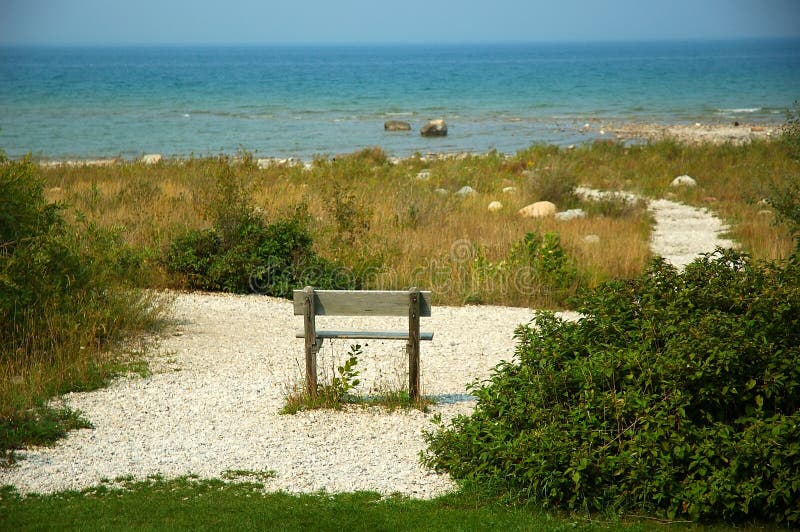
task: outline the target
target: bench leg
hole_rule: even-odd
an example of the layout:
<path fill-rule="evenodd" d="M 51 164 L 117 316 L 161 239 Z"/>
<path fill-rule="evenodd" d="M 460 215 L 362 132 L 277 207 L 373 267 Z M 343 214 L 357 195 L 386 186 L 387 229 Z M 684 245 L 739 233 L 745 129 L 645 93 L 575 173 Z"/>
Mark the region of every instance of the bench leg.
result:
<path fill-rule="evenodd" d="M 419 320 L 420 296 L 418 288 L 412 288 L 409 293 L 409 336 L 407 348 L 409 359 L 409 395 L 412 400 L 419 400 L 420 390 L 420 322 Z"/>
<path fill-rule="evenodd" d="M 305 295 L 304 328 L 305 340 L 306 392 L 311 397 L 316 396 L 317 390 L 317 373 L 316 354 L 319 349 L 322 339 L 316 338 L 315 323 L 315 297 L 313 287 L 307 287 L 304 289 Z"/>

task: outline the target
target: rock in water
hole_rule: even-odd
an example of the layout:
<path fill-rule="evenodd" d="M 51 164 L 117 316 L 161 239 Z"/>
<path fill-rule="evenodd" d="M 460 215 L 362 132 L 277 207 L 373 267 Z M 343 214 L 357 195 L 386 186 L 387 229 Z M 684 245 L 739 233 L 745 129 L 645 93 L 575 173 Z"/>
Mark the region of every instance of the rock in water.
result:
<path fill-rule="evenodd" d="M 556 210 L 556 206 L 552 202 L 546 201 L 539 201 L 521 208 L 517 213 L 524 218 L 537 218 L 551 216 L 555 214 Z"/>
<path fill-rule="evenodd" d="M 693 187 L 697 185 L 697 183 L 695 179 L 688 175 L 682 175 L 677 177 L 671 182 L 670 187 L 679 187 L 684 186 L 689 187 Z"/>
<path fill-rule="evenodd" d="M 428 137 L 435 136 L 447 136 L 447 125 L 443 119 L 437 119 L 435 120 L 431 120 L 421 128 L 420 132 L 422 136 Z"/>
<path fill-rule="evenodd" d="M 384 123 L 384 129 L 387 131 L 411 131 L 411 126 L 408 122 L 396 120 L 389 120 Z"/>

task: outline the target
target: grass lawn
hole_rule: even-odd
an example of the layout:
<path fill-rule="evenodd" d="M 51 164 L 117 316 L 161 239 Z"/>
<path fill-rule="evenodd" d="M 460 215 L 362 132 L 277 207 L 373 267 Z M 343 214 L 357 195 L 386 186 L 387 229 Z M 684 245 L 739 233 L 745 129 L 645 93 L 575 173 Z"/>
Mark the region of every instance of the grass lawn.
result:
<path fill-rule="evenodd" d="M 56 530 L 71 529 L 102 530 L 193 529 L 270 530 L 434 530 L 545 530 L 582 529 L 645 530 L 664 527 L 654 522 L 627 522 L 548 513 L 541 510 L 501 505 L 469 495 L 457 494 L 424 501 L 398 497 L 381 498 L 377 493 L 363 492 L 340 494 L 293 495 L 282 493 L 263 494 L 259 483 L 226 483 L 220 480 L 203 480 L 180 478 L 174 480 L 152 479 L 141 482 L 126 482 L 109 487 L 102 486 L 79 492 L 63 492 L 51 495 L 22 497 L 8 487 L 0 491 L 0 530 Z"/>

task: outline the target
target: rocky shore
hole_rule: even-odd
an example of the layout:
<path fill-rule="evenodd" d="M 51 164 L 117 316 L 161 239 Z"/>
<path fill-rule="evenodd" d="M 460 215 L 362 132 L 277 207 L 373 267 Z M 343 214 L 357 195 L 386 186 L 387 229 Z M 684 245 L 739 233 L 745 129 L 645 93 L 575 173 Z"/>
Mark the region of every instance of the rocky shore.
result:
<path fill-rule="evenodd" d="M 706 143 L 717 145 L 726 143 L 743 144 L 757 139 L 768 140 L 780 136 L 781 125 L 771 124 L 706 124 L 696 123 L 692 125 L 644 123 L 623 123 L 605 122 L 598 119 L 592 119 L 583 124 L 574 126 L 577 133 L 593 141 L 630 142 L 658 141 L 665 139 L 672 139 L 680 143 L 692 145 Z M 73 166 L 105 166 L 129 163 L 156 164 L 168 160 L 180 160 L 180 157 L 170 157 L 160 154 L 147 154 L 137 159 L 130 160 L 119 157 L 107 158 L 54 160 L 43 159 L 37 162 L 44 167 Z M 285 166 L 302 165 L 309 168 L 311 163 L 295 157 L 264 157 L 256 160 L 259 167 L 264 168 L 272 165 Z M 434 160 L 446 158 L 463 158 L 473 154 L 462 152 L 454 153 L 429 153 L 422 156 L 427 160 Z M 390 157 L 390 161 L 395 164 L 403 160 L 399 157 Z M 387 131 L 393 131 L 396 126 L 385 126 Z M 380 139 L 376 136 L 376 145 L 380 145 Z M 574 145 L 564 146 L 573 149 Z M 532 138 L 531 143 L 537 142 Z"/>

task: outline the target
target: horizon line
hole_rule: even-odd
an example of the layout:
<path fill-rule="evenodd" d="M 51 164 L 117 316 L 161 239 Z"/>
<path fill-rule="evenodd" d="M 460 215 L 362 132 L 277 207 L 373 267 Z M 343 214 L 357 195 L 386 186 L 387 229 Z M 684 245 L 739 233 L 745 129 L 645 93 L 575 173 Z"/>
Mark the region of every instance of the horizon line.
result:
<path fill-rule="evenodd" d="M 104 42 L 82 41 L 44 42 L 23 41 L 17 42 L 0 42 L 0 47 L 10 48 L 15 47 L 46 48 L 69 47 L 94 48 L 109 47 L 135 47 L 140 48 L 159 47 L 331 47 L 402 46 L 444 46 L 485 45 L 489 46 L 504 45 L 547 45 L 570 44 L 627 44 L 707 43 L 789 41 L 800 41 L 800 35 L 765 36 L 742 36 L 730 37 L 713 36 L 707 37 L 591 38 L 577 38 L 493 40 L 455 40 L 426 41 L 422 40 L 362 41 L 259 41 L 225 42 L 183 41 L 178 42 L 112 41 Z"/>

